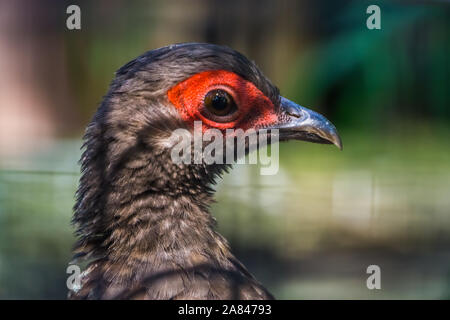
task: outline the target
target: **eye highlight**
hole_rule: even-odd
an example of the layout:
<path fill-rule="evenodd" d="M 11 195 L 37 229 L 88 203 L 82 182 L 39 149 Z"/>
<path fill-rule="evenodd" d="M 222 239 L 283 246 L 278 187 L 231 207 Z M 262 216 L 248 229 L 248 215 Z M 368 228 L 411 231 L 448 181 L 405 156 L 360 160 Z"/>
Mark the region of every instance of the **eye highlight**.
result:
<path fill-rule="evenodd" d="M 220 122 L 227 122 L 233 120 L 235 114 L 238 109 L 235 102 L 233 98 L 229 93 L 224 90 L 220 89 L 216 89 L 209 91 L 205 96 L 204 101 L 204 106 L 203 115 L 215 121 Z"/>

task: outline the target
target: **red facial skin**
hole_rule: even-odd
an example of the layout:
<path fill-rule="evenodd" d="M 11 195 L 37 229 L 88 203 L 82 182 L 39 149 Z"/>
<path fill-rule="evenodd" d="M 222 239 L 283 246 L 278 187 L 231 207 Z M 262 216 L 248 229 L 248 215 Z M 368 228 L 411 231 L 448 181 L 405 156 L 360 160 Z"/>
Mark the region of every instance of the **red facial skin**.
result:
<path fill-rule="evenodd" d="M 194 121 L 202 121 L 203 125 L 203 131 L 212 128 L 223 130 L 231 128 L 247 130 L 251 128 L 256 128 L 272 124 L 278 121 L 278 117 L 275 111 L 272 101 L 267 97 L 252 83 L 232 72 L 223 70 L 217 70 L 213 71 L 206 71 L 196 74 L 172 87 L 167 93 L 169 101 L 175 106 L 185 121 L 193 124 Z M 233 98 L 237 107 L 236 115 L 231 122 L 217 122 L 207 118 L 200 112 L 203 107 L 204 99 L 207 93 L 215 89 L 221 89 L 227 91 Z"/>

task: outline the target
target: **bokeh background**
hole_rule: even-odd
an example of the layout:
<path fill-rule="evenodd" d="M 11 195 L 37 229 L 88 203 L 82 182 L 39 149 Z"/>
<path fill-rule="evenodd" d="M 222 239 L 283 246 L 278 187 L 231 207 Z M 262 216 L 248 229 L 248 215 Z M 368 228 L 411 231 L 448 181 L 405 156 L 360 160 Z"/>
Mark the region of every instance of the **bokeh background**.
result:
<path fill-rule="evenodd" d="M 362 298 L 367 299 L 450 298 L 450 6 L 448 1 L 321 1 L 216 0 L 172 1 L 6 1 L 0 0 L 0 299 L 65 299 L 67 270 L 74 238 L 70 222 L 79 172 L 81 137 L 117 68 L 145 51 L 172 43 L 193 41 L 225 44 L 242 52 L 255 61 L 288 98 L 323 113 L 338 127 L 344 142 L 343 153 L 330 146 L 291 142 L 280 145 L 280 172 L 275 176 L 261 177 L 257 166 L 237 166 L 218 187 L 218 202 L 212 210 L 218 221 L 220 232 L 228 238 L 236 254 L 256 277 L 280 299 Z M 82 30 L 71 31 L 66 28 L 66 7 L 78 3 L 82 14 Z M 366 268 L 373 263 L 381 267 L 382 290 L 368 290 Z M 368 30 L 366 9 L 372 3 L 381 7 L 381 30 Z"/>

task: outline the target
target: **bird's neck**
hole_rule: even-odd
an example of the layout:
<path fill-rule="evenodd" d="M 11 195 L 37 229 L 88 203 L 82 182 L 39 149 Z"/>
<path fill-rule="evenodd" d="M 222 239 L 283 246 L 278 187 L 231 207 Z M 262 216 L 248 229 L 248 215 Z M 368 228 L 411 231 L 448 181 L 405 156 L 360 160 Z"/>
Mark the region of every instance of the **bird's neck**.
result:
<path fill-rule="evenodd" d="M 214 219 L 205 207 L 205 202 L 199 203 L 188 196 L 169 196 L 153 192 L 142 196 L 133 197 L 125 206 L 120 207 L 119 217 L 106 241 L 108 243 L 105 262 L 110 270 L 114 270 L 114 276 L 125 279 L 131 276 L 137 278 L 176 269 L 189 269 L 199 264 L 212 264 L 219 266 L 226 262 L 230 254 L 226 241 L 214 230 Z M 124 266 L 128 267 L 115 269 L 115 266 Z"/>
<path fill-rule="evenodd" d="M 104 171 L 97 180 L 83 181 L 90 184 L 90 188 L 85 188 L 83 199 L 79 200 L 74 221 L 81 225 L 80 230 L 82 234 L 76 250 L 84 254 L 100 257 L 97 261 L 105 277 L 119 281 L 137 281 L 150 275 L 175 269 L 188 269 L 204 263 L 225 268 L 232 256 L 225 240 L 214 230 L 215 222 L 208 209 L 213 195 L 209 185 L 213 177 L 209 176 L 210 171 L 203 167 L 174 168 L 168 159 L 147 159 L 145 154 L 141 156 L 134 155 L 133 159 L 116 168 L 112 172 Z M 90 220 L 83 221 L 82 209 L 89 211 L 84 212 Z"/>

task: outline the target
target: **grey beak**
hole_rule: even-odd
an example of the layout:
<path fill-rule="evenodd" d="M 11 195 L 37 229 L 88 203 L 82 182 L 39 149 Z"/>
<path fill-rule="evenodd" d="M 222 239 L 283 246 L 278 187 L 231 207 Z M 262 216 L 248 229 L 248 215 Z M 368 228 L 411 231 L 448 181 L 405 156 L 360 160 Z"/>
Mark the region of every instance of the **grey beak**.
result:
<path fill-rule="evenodd" d="M 279 129 L 280 139 L 283 140 L 288 140 L 292 139 L 327 144 L 335 144 L 341 151 L 343 147 L 341 139 L 334 125 L 330 121 L 320 114 L 299 105 L 283 97 L 281 97 L 280 113 L 281 111 L 280 121 L 274 128 Z"/>

